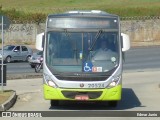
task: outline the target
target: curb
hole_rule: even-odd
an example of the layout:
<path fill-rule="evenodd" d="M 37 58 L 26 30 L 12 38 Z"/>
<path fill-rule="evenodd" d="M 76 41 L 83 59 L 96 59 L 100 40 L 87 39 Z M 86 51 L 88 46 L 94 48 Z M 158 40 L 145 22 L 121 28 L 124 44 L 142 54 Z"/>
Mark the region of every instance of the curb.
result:
<path fill-rule="evenodd" d="M 0 106 L 0 111 L 5 111 L 9 109 L 15 104 L 17 96 L 15 91 L 13 91 L 13 93 L 9 98 L 9 99 L 2 104 Z"/>

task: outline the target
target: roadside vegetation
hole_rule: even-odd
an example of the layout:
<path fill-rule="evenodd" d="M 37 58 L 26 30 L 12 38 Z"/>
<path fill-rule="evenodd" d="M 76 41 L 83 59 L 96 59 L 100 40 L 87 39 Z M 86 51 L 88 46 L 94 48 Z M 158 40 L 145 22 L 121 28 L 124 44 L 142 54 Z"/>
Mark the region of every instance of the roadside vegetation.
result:
<path fill-rule="evenodd" d="M 47 15 L 53 13 L 61 13 L 65 11 L 72 10 L 85 10 L 96 9 L 105 11 L 109 13 L 116 14 L 122 17 L 144 16 L 160 16 L 160 1 L 158 0 L 98 0 L 100 1 L 94 0 L 25 0 L 27 1 L 19 0 L 0 0 L 1 1 L 0 6 L 0 14 L 2 14 L 8 16 L 11 20 L 12 21 L 14 20 L 19 22 L 24 22 L 24 21 L 37 23 L 44 22 L 46 18 Z"/>

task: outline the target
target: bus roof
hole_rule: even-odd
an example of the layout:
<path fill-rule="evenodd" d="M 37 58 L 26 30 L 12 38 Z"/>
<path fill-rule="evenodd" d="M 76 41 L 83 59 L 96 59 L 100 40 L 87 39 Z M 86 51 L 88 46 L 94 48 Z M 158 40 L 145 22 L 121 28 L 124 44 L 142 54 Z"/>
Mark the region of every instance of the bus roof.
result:
<path fill-rule="evenodd" d="M 63 16 L 68 17 L 74 17 L 78 16 L 76 17 L 80 16 L 84 16 L 85 18 L 85 16 L 92 17 L 118 17 L 118 15 L 110 14 L 106 12 L 99 10 L 75 10 L 71 11 L 68 11 L 64 13 L 58 14 L 52 14 L 48 15 L 49 18 L 56 17 L 63 17 L 61 16 L 65 17 Z"/>

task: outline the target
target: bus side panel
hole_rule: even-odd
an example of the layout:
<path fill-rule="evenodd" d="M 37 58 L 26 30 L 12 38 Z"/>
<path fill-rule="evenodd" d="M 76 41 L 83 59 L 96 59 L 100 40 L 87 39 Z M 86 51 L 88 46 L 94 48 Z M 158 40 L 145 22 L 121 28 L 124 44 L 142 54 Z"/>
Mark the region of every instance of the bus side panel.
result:
<path fill-rule="evenodd" d="M 88 101 L 108 101 L 117 100 L 121 100 L 122 87 L 123 86 L 119 85 L 113 88 L 107 89 L 108 88 L 104 89 L 66 89 L 54 88 L 49 86 L 45 84 L 44 83 L 43 89 L 44 87 L 44 98 L 48 100 L 75 100 L 77 99 L 68 98 L 63 95 L 61 91 L 76 92 L 97 92 L 101 91 L 103 93 L 100 96 L 100 97 L 93 99 L 88 99 Z"/>

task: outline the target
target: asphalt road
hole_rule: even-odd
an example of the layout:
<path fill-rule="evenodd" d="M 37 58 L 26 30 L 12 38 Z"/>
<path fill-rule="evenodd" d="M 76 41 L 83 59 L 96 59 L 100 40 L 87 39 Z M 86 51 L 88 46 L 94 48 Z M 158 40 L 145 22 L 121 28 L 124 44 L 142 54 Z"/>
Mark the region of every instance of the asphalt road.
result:
<path fill-rule="evenodd" d="M 160 69 L 160 46 L 150 46 L 148 47 L 144 47 L 132 48 L 128 51 L 126 52 L 125 57 L 124 70 L 126 71 L 131 70 L 142 71 L 150 69 L 150 70 L 153 69 Z"/>
<path fill-rule="evenodd" d="M 23 73 L 21 74 L 26 73 L 31 73 L 35 72 L 33 68 L 31 68 L 28 62 L 14 62 L 10 63 L 7 63 L 7 74 L 18 74 L 18 73 L 20 74 Z"/>
<path fill-rule="evenodd" d="M 159 69 L 160 67 L 160 46 L 153 46 L 149 47 L 144 47 L 132 48 L 128 51 L 125 54 L 124 71 L 131 71 L 129 70 L 138 71 L 142 71 L 150 69 Z M 35 73 L 34 69 L 30 67 L 30 65 L 26 62 L 16 62 L 12 63 L 8 63 L 7 66 L 7 74 L 26 74 Z"/>

